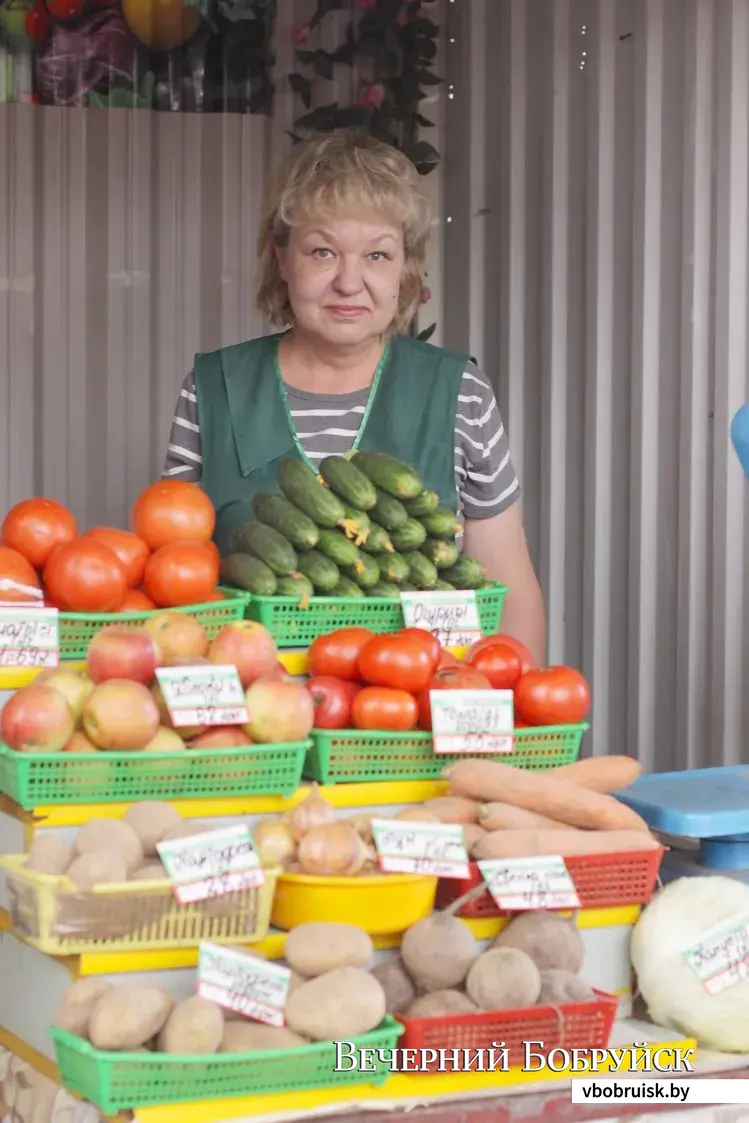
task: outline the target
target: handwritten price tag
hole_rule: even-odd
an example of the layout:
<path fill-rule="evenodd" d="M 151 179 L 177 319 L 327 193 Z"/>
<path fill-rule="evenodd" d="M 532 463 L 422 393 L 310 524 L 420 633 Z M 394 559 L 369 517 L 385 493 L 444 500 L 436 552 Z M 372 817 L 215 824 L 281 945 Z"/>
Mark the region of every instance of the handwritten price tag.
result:
<path fill-rule="evenodd" d="M 405 626 L 425 629 L 438 638 L 441 645 L 447 647 L 468 647 L 482 637 L 482 632 L 475 591 L 457 591 L 441 592 L 402 592 L 401 597 Z"/>
<path fill-rule="evenodd" d="M 289 969 L 269 961 L 256 958 L 240 951 L 208 943 L 201 943 L 199 947 L 197 994 L 224 1007 L 269 1025 L 280 1027 L 284 1026 L 284 1009 L 291 977 Z"/>
<path fill-rule="evenodd" d="M 375 819 L 371 824 L 381 869 L 385 872 L 430 874 L 445 878 L 464 879 L 469 877 L 468 857 L 461 827 L 456 825 L 434 824 L 414 821 Z"/>
<path fill-rule="evenodd" d="M 197 665 L 193 667 L 167 667 L 157 669 L 156 673 L 172 723 L 175 727 L 219 725 L 243 725 L 249 721 L 244 692 L 236 668 L 232 666 Z"/>
<path fill-rule="evenodd" d="M 478 866 L 493 898 L 501 909 L 511 911 L 580 908 L 580 901 L 575 886 L 563 860 L 560 856 L 546 856 L 532 858 L 504 859 L 479 861 Z"/>
<path fill-rule="evenodd" d="M 721 927 L 698 944 L 684 950 L 682 954 L 702 982 L 705 989 L 709 994 L 716 994 L 744 980 L 749 978 L 749 916 L 745 916 L 735 924 Z"/>
<path fill-rule="evenodd" d="M 240 824 L 184 838 L 175 839 L 157 844 L 159 855 L 174 886 L 177 899 L 181 904 L 192 903 L 263 885 L 265 878 L 258 854 L 253 848 L 248 828 Z"/>
<path fill-rule="evenodd" d="M 430 692 L 430 701 L 433 737 L 433 750 L 435 754 L 489 754 L 512 753 L 514 744 L 513 726 L 514 722 L 513 695 L 509 690 L 486 691 L 448 690 Z"/>
<path fill-rule="evenodd" d="M 59 621 L 57 609 L 24 605 L 13 608 L 0 606 L 0 667 L 29 668 L 49 668 L 59 665 Z"/>

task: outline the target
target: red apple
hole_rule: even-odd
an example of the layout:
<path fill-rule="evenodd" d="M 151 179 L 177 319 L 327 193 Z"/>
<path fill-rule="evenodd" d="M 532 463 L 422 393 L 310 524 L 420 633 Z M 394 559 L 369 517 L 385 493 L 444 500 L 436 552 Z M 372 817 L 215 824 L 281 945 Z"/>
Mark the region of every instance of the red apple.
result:
<path fill-rule="evenodd" d="M 149 618 L 142 627 L 152 637 L 161 653 L 161 666 L 174 666 L 179 659 L 189 657 L 200 659 L 207 655 L 210 641 L 206 631 L 199 621 L 186 613 L 175 611 L 162 611 Z"/>
<path fill-rule="evenodd" d="M 42 670 L 34 679 L 35 684 L 49 686 L 56 690 L 65 697 L 77 722 L 80 718 L 85 701 L 95 686 L 85 668 L 77 668 L 61 665 Z"/>
<path fill-rule="evenodd" d="M 143 684 L 127 679 L 111 679 L 96 686 L 84 705 L 82 723 L 85 734 L 98 748 L 115 751 L 138 750 L 145 748 L 156 734 L 160 724 L 159 708 L 150 691 Z"/>
<path fill-rule="evenodd" d="M 190 748 L 217 748 L 238 747 L 252 744 L 251 740 L 241 727 L 233 726 L 214 726 L 190 741 Z"/>
<path fill-rule="evenodd" d="M 151 688 L 151 692 L 159 710 L 161 724 L 166 727 L 175 730 L 184 741 L 188 741 L 201 734 L 205 728 L 201 726 L 173 728 L 166 703 L 159 683 L 156 681 Z M 187 666 L 209 665 L 210 661 L 204 657 L 174 657 L 171 666 Z"/>
<path fill-rule="evenodd" d="M 89 740 L 83 732 L 76 730 L 73 734 L 69 741 L 64 746 L 63 751 L 70 753 L 92 753 L 98 751 L 96 746 Z"/>
<path fill-rule="evenodd" d="M 253 683 L 246 692 L 246 702 L 250 721 L 243 729 L 255 743 L 276 743 L 304 741 L 314 726 L 315 708 L 313 698 L 302 683 L 267 681 Z"/>
<path fill-rule="evenodd" d="M 18 690 L 7 702 L 0 713 L 0 737 L 11 749 L 22 752 L 49 753 L 61 751 L 72 736 L 75 728 L 75 719 L 72 709 L 63 694 L 49 685 L 33 683 Z"/>
<path fill-rule="evenodd" d="M 290 675 L 282 662 L 278 661 L 275 668 L 269 673 L 263 675 L 254 681 L 262 681 L 295 682 L 294 676 Z"/>
<path fill-rule="evenodd" d="M 208 655 L 210 661 L 218 665 L 232 665 L 236 667 L 242 685 L 246 688 L 259 678 L 277 672 L 278 662 L 278 654 L 275 642 L 270 632 L 257 622 L 249 620 L 231 622 L 220 630 L 211 643 Z"/>
<path fill-rule="evenodd" d="M 154 679 L 156 667 L 160 665 L 161 653 L 155 640 L 142 628 L 134 629 L 119 625 L 111 625 L 100 630 L 90 642 L 87 654 L 87 668 L 92 681 L 97 684 L 113 679 L 127 679 L 149 686 Z"/>

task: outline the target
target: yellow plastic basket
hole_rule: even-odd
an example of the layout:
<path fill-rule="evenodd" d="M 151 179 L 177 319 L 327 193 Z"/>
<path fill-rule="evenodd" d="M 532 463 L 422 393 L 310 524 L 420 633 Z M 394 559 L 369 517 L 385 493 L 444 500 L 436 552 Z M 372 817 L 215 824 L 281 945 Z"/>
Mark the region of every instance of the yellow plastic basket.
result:
<path fill-rule="evenodd" d="M 434 906 L 438 879 L 432 876 L 417 874 L 387 874 L 367 876 L 329 877 L 283 873 L 278 874 L 271 921 L 273 926 L 288 931 L 304 922 L 315 921 L 354 923 L 371 935 L 387 935 L 401 933 L 414 923 L 430 914 Z"/>
<path fill-rule="evenodd" d="M 81 892 L 65 877 L 52 876 L 25 869 L 27 855 L 11 855 L 0 858 L 0 866 L 6 870 L 10 914 L 13 933 L 45 954 L 61 956 L 88 953 L 194 947 L 203 940 L 227 944 L 250 944 L 267 936 L 278 869 L 265 869 L 265 885 L 188 905 L 179 905 L 170 880 L 143 881 L 97 886 L 92 891 Z"/>

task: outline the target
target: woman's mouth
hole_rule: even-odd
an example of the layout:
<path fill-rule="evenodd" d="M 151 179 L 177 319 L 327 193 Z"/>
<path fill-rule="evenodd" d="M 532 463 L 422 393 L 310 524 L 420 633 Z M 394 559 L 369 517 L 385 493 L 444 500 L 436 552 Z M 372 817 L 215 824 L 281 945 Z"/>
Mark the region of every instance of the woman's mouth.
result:
<path fill-rule="evenodd" d="M 333 306 L 328 306 L 328 310 L 334 315 L 347 318 L 359 316 L 367 312 L 366 308 L 361 306 L 335 305 Z"/>

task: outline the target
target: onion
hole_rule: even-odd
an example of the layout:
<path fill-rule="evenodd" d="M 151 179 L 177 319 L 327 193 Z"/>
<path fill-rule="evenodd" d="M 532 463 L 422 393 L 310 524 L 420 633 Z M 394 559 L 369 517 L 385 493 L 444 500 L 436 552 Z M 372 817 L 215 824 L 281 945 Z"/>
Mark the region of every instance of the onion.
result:
<path fill-rule="evenodd" d="M 336 876 L 355 875 L 359 873 L 372 856 L 370 848 L 365 844 L 353 826 L 344 820 L 311 828 L 300 842 L 298 850 L 298 861 L 303 873 L 325 876 Z"/>
<path fill-rule="evenodd" d="M 267 818 L 258 823 L 253 832 L 253 842 L 263 861 L 270 865 L 286 868 L 295 857 L 296 845 L 287 825 L 277 818 Z"/>
<path fill-rule="evenodd" d="M 302 840 L 309 830 L 315 827 L 334 822 L 337 818 L 336 810 L 320 795 L 318 784 L 313 784 L 311 791 L 302 802 L 297 805 L 284 815 L 284 820 L 294 841 L 298 843 Z"/>
<path fill-rule="evenodd" d="M 345 821 L 353 826 L 364 842 L 370 844 L 373 842 L 373 837 L 372 820 L 377 817 L 371 814 L 362 812 L 349 817 Z"/>

